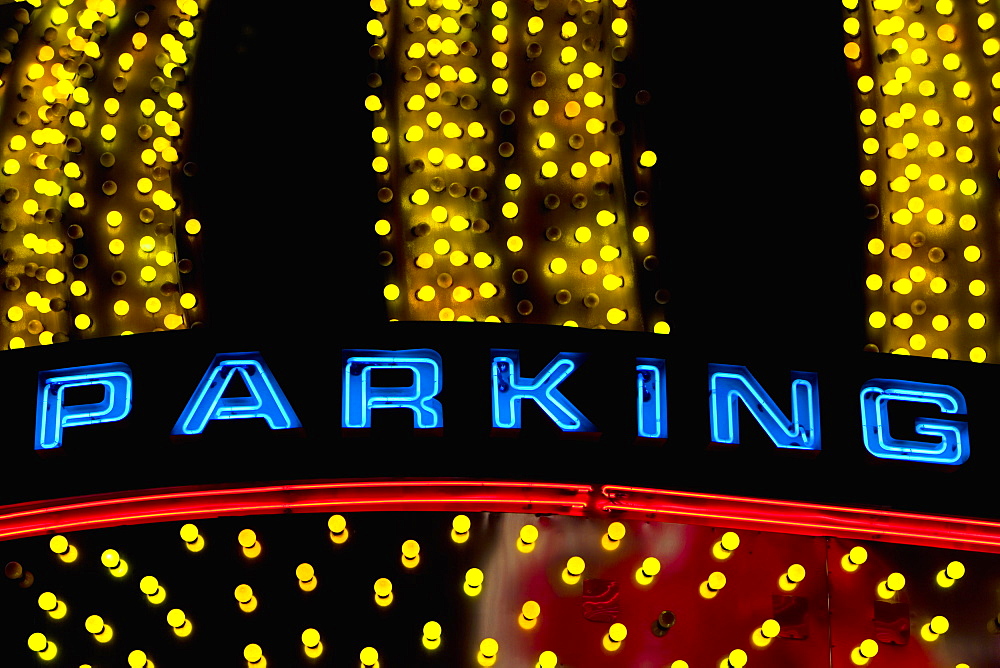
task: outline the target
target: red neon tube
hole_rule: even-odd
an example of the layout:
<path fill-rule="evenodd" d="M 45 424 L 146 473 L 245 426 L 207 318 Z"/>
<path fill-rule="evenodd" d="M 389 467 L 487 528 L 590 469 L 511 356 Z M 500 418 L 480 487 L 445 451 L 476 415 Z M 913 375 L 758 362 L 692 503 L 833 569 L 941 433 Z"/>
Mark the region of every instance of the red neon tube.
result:
<path fill-rule="evenodd" d="M 828 536 L 984 552 L 1000 553 L 1000 522 L 910 513 L 699 493 L 606 485 L 601 490 L 603 497 L 600 507 L 605 511 L 622 513 L 630 517 L 694 524 L 812 536 Z"/>
<path fill-rule="evenodd" d="M 197 487 L 129 492 L 36 502 L 0 507 L 0 541 L 52 533 L 147 523 L 288 512 L 313 513 L 376 511 L 431 511 L 541 513 L 606 518 L 610 516 L 812 536 L 827 536 L 996 553 L 1000 553 L 1000 522 L 773 500 L 611 485 L 605 485 L 598 491 L 587 485 L 521 482 L 414 480 L 407 481 L 305 482 L 252 487 Z"/>
<path fill-rule="evenodd" d="M 90 497 L 34 502 L 0 508 L 0 541 L 50 533 L 146 523 L 228 516 L 301 512 L 414 511 L 520 512 L 584 515 L 593 491 L 590 486 L 569 484 L 478 481 L 429 481 L 296 483 L 255 487 L 193 487 L 150 492 L 127 492 Z"/>

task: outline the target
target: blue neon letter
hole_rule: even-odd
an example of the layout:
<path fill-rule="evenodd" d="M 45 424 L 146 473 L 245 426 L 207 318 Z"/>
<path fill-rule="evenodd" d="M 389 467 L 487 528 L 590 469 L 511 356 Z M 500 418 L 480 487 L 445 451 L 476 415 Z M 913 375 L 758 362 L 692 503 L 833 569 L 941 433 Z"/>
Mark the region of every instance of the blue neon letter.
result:
<path fill-rule="evenodd" d="M 935 442 L 921 442 L 896 439 L 891 436 L 889 426 L 888 405 L 889 401 L 900 401 L 933 404 L 946 414 L 965 414 L 967 410 L 964 396 L 956 388 L 944 385 L 889 379 L 871 379 L 863 385 L 860 394 L 865 447 L 876 457 L 883 458 L 953 465 L 959 465 L 966 461 L 970 452 L 968 423 L 937 418 L 918 418 L 915 422 L 915 433 L 938 438 Z"/>
<path fill-rule="evenodd" d="M 534 378 L 523 378 L 520 374 L 518 350 L 492 350 L 492 395 L 494 428 L 509 429 L 519 429 L 521 424 L 521 399 L 529 399 L 537 403 L 562 431 L 595 432 L 594 426 L 557 388 L 576 368 L 582 356 L 578 354 L 560 353 Z"/>
<path fill-rule="evenodd" d="M 443 411 L 440 402 L 434 398 L 442 388 L 442 361 L 438 352 L 428 349 L 397 351 L 365 350 L 348 350 L 343 352 L 347 358 L 344 366 L 343 409 L 342 425 L 346 428 L 367 428 L 371 426 L 371 410 L 382 408 L 405 408 L 414 412 L 414 426 L 423 430 L 443 427 Z M 371 374 L 374 369 L 406 369 L 413 373 L 413 383 L 405 387 L 372 387 Z"/>
<path fill-rule="evenodd" d="M 637 375 L 637 408 L 638 436 L 648 438 L 667 438 L 667 401 L 665 377 L 665 361 L 658 359 L 638 358 L 636 367 Z"/>
<path fill-rule="evenodd" d="M 264 418 L 271 429 L 299 428 L 301 424 L 259 352 L 225 353 L 216 355 L 181 414 L 172 431 L 174 435 L 201 434 L 210 420 L 225 419 Z M 238 373 L 251 395 L 242 397 L 223 397 L 224 393 L 231 380 Z"/>
<path fill-rule="evenodd" d="M 35 449 L 59 448 L 62 442 L 62 430 L 67 427 L 118 421 L 127 416 L 131 409 L 132 381 L 130 367 L 121 363 L 110 363 L 39 372 L 36 414 Z M 104 397 L 97 403 L 73 405 L 64 405 L 65 391 L 71 387 L 104 386 Z"/>
<path fill-rule="evenodd" d="M 791 371 L 792 419 L 788 419 L 758 382 L 745 367 L 720 364 L 709 364 L 710 383 L 710 408 L 712 439 L 716 443 L 739 444 L 739 432 L 738 404 L 741 400 L 777 447 L 813 450 L 821 449 L 818 388 L 818 374 L 811 372 Z"/>

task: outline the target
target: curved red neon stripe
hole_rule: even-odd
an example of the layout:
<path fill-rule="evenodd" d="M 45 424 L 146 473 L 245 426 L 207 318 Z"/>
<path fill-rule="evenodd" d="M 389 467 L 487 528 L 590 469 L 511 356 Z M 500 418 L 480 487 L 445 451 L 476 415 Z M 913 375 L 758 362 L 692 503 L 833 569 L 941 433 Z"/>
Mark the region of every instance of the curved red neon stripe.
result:
<path fill-rule="evenodd" d="M 304 482 L 253 487 L 198 487 L 123 493 L 26 503 L 0 508 L 0 541 L 46 534 L 145 523 L 290 512 L 429 511 L 542 513 L 606 518 L 610 515 L 655 520 L 815 536 L 827 536 L 1000 553 L 1000 522 L 826 505 L 786 501 L 608 485 L 598 491 L 588 485 L 531 482 L 410 480 L 406 481 Z"/>
<path fill-rule="evenodd" d="M 664 521 L 815 536 L 826 536 L 976 551 L 1000 553 L 1000 522 L 982 520 L 796 502 L 610 485 L 601 488 L 603 510 Z"/>
<path fill-rule="evenodd" d="M 303 483 L 257 487 L 184 488 L 154 493 L 129 492 L 73 499 L 33 502 L 0 508 L 0 541 L 48 533 L 167 521 L 180 521 L 197 518 L 293 512 L 384 511 L 420 511 L 518 512 L 584 515 L 594 489 L 586 485 L 546 483 L 480 481 L 431 481 L 412 481 Z"/>

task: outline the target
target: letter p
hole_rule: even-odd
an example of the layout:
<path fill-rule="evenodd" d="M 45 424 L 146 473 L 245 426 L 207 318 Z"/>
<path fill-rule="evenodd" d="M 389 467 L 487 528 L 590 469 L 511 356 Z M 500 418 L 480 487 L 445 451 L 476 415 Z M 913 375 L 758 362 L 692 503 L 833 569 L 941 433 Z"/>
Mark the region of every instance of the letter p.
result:
<path fill-rule="evenodd" d="M 63 428 L 118 421 L 127 416 L 131 409 L 132 389 L 131 369 L 124 363 L 112 363 L 43 371 L 39 373 L 36 413 L 35 450 L 61 447 L 62 433 Z M 103 386 L 103 399 L 94 403 L 66 405 L 65 400 L 66 390 L 89 386 Z"/>

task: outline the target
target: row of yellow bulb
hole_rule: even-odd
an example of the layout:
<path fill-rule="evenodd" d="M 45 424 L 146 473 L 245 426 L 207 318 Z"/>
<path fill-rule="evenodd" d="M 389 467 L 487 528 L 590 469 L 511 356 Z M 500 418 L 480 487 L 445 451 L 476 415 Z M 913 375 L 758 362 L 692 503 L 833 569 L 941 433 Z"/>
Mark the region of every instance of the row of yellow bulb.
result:
<path fill-rule="evenodd" d="M 33 84 L 41 81 L 43 104 L 37 107 L 37 117 L 44 126 L 29 132 L 32 144 L 41 149 L 48 143 L 59 148 L 68 138 L 59 129 L 49 126 L 53 104 L 64 108 L 70 127 L 86 132 L 96 108 L 102 109 L 107 121 L 100 128 L 101 139 L 112 144 L 117 137 L 116 117 L 121 117 L 122 106 L 117 97 L 108 97 L 101 105 L 94 105 L 84 79 L 76 83 L 77 67 L 70 71 L 60 60 L 45 68 L 55 55 L 53 47 L 46 43 L 37 50 L 35 61 L 26 67 L 25 78 Z M 87 176 L 76 161 L 36 152 L 25 158 L 12 157 L 3 161 L 0 170 L 11 177 L 27 166 L 40 171 L 53 169 L 60 180 L 42 177 L 34 180 L 32 186 L 37 195 L 56 199 L 48 204 L 28 197 L 19 207 L 28 215 L 37 217 L 46 206 L 59 208 L 61 202 L 75 209 L 87 208 L 89 196 L 82 191 L 66 193 L 65 179 L 84 182 Z M 96 21 L 107 22 L 117 14 L 114 2 L 87 2 L 87 9 L 76 14 L 76 25 L 65 26 L 71 17 L 60 7 L 54 7 L 48 17 L 50 24 L 64 28 L 70 49 L 96 61 L 107 60 L 97 41 L 107 30 L 93 31 Z M 157 110 L 155 101 L 146 97 L 139 105 L 142 116 L 152 119 L 165 135 L 153 138 L 153 148 L 142 151 L 141 164 L 152 168 L 161 157 L 166 164 L 177 163 L 179 155 L 169 138 L 180 135 L 180 125 L 171 112 Z M 156 59 L 156 65 L 168 79 L 172 70 L 188 60 L 183 41 L 166 32 L 159 40 L 164 50 Z M 165 249 L 155 251 L 155 263 L 142 268 L 142 280 L 148 284 L 157 280 L 156 266 L 167 269 L 161 280 L 176 280 L 176 262 L 172 239 L 168 236 Z M 168 214 L 179 206 L 169 191 L 161 188 L 154 190 L 152 180 L 142 176 L 136 183 L 137 193 L 151 195 L 153 205 Z M 177 8 L 192 12 L 174 28 L 183 39 L 190 39 L 196 35 L 190 19 L 200 13 L 196 1 L 181 1 Z M 119 95 L 128 85 L 124 75 L 134 67 L 136 57 L 125 51 L 116 59 L 121 74 L 114 82 Z M 174 297 L 166 294 L 169 306 L 161 321 L 167 329 L 183 326 L 184 317 L 175 310 Z M 161 90 L 167 106 L 176 113 L 187 107 L 183 95 L 167 86 Z M 16 154 L 27 149 L 25 135 L 15 134 L 7 142 L 7 148 Z M 50 269 L 42 275 L 47 284 L 57 286 L 66 275 L 63 269 Z M 87 313 L 77 313 L 72 324 L 79 330 L 90 330 L 94 320 Z M 165 304 L 161 297 L 148 297 L 144 302 L 148 314 L 160 313 Z M 137 55 L 150 40 L 140 29 L 129 39 Z M 108 244 L 111 255 L 121 255 L 125 250 L 123 239 L 113 238 Z M 123 316 L 129 312 L 129 300 L 118 300 L 113 306 L 114 315 Z M 118 191 L 117 183 L 107 180 L 102 187 L 104 195 L 112 198 Z M 138 134 L 143 141 L 152 138 L 153 130 L 149 125 L 140 125 Z M 112 228 L 121 224 L 121 212 L 110 211 L 107 221 Z M 27 233 L 24 246 L 30 250 L 38 250 L 35 233 Z M 101 156 L 101 166 L 110 167 L 115 163 L 114 154 L 107 152 Z M 13 336 L 7 347 L 22 347 L 27 343 L 22 336 Z M 38 342 L 51 343 L 52 331 L 41 331 Z M 139 245 L 142 253 L 153 253 L 146 247 L 152 237 L 147 234 Z M 19 308 L 22 312 L 35 306 L 27 301 L 7 309 Z M 144 222 L 152 221 L 153 213 L 144 209 L 140 214 Z M 73 297 L 82 297 L 90 290 L 70 290 Z M 30 99 L 31 84 L 22 91 L 22 99 Z M 28 115 L 21 111 L 16 120 L 27 123 Z M 194 295 L 187 293 L 187 304 L 198 303 Z M 87 31 L 85 40 L 77 31 Z M 81 279 L 73 284 L 87 286 Z M 85 62 L 81 67 L 95 69 Z M 36 325 L 27 332 L 35 334 Z"/>
<path fill-rule="evenodd" d="M 405 4 L 410 8 L 428 7 L 433 13 L 442 9 L 454 12 L 460 11 L 463 7 L 462 0 L 405 0 Z M 507 0 L 494 1 L 491 7 L 491 13 L 499 19 L 506 18 L 508 11 Z M 384 14 L 389 10 L 390 4 L 389 0 L 369 0 L 370 7 L 375 13 Z M 614 6 L 622 10 L 627 6 L 629 0 L 611 0 Z M 599 4 L 603 0 L 581 0 L 585 4 Z"/>
<path fill-rule="evenodd" d="M 451 170 L 467 166 L 474 172 L 486 169 L 488 163 L 476 153 L 466 158 L 456 153 L 448 154 L 434 146 L 426 153 L 426 159 L 433 165 L 443 164 Z M 459 48 L 453 41 L 434 38 L 426 44 L 415 42 L 406 50 L 409 58 L 418 59 L 427 53 L 459 53 Z M 441 95 L 441 85 L 431 81 L 422 91 L 405 98 L 404 106 L 411 111 L 423 110 L 427 99 L 435 100 Z M 444 124 L 442 134 L 447 138 L 460 138 L 467 130 L 470 137 L 481 138 L 487 134 L 481 123 L 474 121 L 465 128 L 455 121 Z M 569 90 L 579 90 L 585 78 L 598 78 L 605 69 L 593 61 L 584 65 L 584 74 L 570 73 L 567 82 Z M 508 64 L 507 52 L 498 49 L 490 59 L 501 75 L 493 84 L 498 95 L 506 94 L 508 86 L 503 76 Z M 468 66 L 455 71 L 447 65 L 444 78 L 470 83 L 478 81 L 480 75 Z M 418 303 L 438 300 L 438 290 L 432 285 L 425 284 L 414 289 L 413 295 Z M 461 304 L 475 296 L 476 290 L 468 286 L 457 286 L 451 293 L 453 302 Z M 490 299 L 502 293 L 495 280 L 482 282 L 478 293 L 484 299 Z M 591 151 L 589 162 L 594 169 L 606 166 L 611 162 L 611 155 L 604 151 Z M 520 212 L 516 201 L 507 201 L 499 209 L 506 220 L 515 222 Z M 425 136 L 424 127 L 412 124 L 402 135 L 407 142 L 421 141 Z M 584 95 L 583 102 L 589 108 L 598 108 L 606 102 L 604 96 L 591 90 Z M 608 291 L 623 287 L 625 281 L 621 275 L 610 275 L 602 279 L 602 286 Z M 547 114 L 550 106 L 546 99 L 538 99 L 531 106 L 532 117 L 541 118 Z M 540 170 L 541 179 L 555 178 L 559 172 L 557 164 L 550 160 L 544 162 Z M 519 253 L 524 247 L 523 236 L 516 234 L 507 238 L 506 247 L 512 253 Z M 379 124 L 371 135 L 378 146 L 389 143 L 389 132 Z M 586 122 L 587 131 L 592 134 L 604 132 L 608 124 L 596 117 Z M 538 136 L 537 145 L 544 150 L 555 145 L 555 136 L 546 130 Z M 548 268 L 554 276 L 566 272 L 566 260 L 558 257 L 548 263 Z M 398 284 L 390 283 L 384 289 L 385 298 L 392 303 L 403 294 Z M 443 118 L 435 109 L 427 115 L 427 127 L 432 130 L 441 129 Z M 429 199 L 425 189 L 419 188 L 409 196 L 410 202 L 422 207 Z M 459 267 L 467 263 L 470 256 L 461 250 L 449 255 L 452 266 Z M 493 35 L 500 48 L 507 42 L 508 34 L 504 25 L 496 25 Z M 380 154 L 373 162 L 374 171 L 384 175 L 390 168 L 388 160 Z M 649 240 L 649 229 L 638 225 L 632 235 L 637 244 L 642 244 Z M 416 266 L 427 269 L 434 267 L 433 255 L 423 252 L 416 259 Z M 574 178 L 583 178 L 589 169 L 584 161 L 571 165 L 570 172 Z M 564 115 L 570 120 L 580 114 L 579 102 L 571 101 L 565 105 Z M 626 311 L 613 307 L 609 312 L 609 322 L 616 325 L 627 317 Z M 451 217 L 451 227 L 457 231 L 468 229 L 466 217 L 457 214 Z M 568 20 L 560 27 L 563 40 L 576 35 L 576 24 Z M 536 16 L 528 20 L 528 35 L 534 35 L 541 31 L 544 23 Z M 384 28 L 376 18 L 369 23 L 369 33 L 377 37 L 384 36 Z M 365 103 L 371 111 L 381 111 L 384 107 L 378 96 L 372 95 Z M 638 161 L 642 167 L 655 165 L 656 155 L 647 150 Z M 520 176 L 511 173 L 504 179 L 513 194 L 520 184 Z M 585 277 L 597 272 L 594 260 L 585 260 L 581 266 Z M 454 308 L 446 307 L 439 310 L 438 319 L 456 320 Z M 378 221 L 376 231 L 384 236 L 392 232 L 388 221 Z M 628 24 L 620 18 L 615 20 L 616 34 L 624 35 Z M 564 64 L 574 61 L 567 56 L 576 49 L 567 46 L 560 55 Z M 432 240 L 438 255 L 443 255 L 436 245 L 450 243 L 444 238 Z M 532 76 L 532 87 L 545 85 L 541 77 Z M 410 68 L 417 73 L 406 79 L 417 81 L 420 73 L 419 68 Z M 445 207 L 438 206 L 446 221 L 450 214 Z M 482 270 L 494 264 L 483 262 L 476 265 Z M 473 320 L 469 315 L 459 315 L 458 320 Z M 665 323 L 659 323 L 661 331 L 670 331 Z M 509 183 L 513 178 L 518 185 L 511 189 Z M 476 257 L 489 257 L 487 253 L 479 252 Z M 500 320 L 495 316 L 488 316 L 486 320 Z M 501 90 L 496 90 L 497 82 L 502 82 Z M 441 222 L 432 212 L 432 219 Z M 574 320 L 565 322 L 575 326 Z M 571 148 L 577 148 L 570 139 Z"/>
<path fill-rule="evenodd" d="M 899 163 L 902 175 L 889 177 L 876 201 L 894 225 L 888 229 L 888 236 L 869 240 L 868 251 L 881 267 L 866 277 L 870 305 L 868 323 L 875 339 L 888 343 L 882 346 L 898 354 L 917 353 L 946 359 L 967 345 L 965 355 L 976 362 L 986 360 L 986 347 L 964 343 L 989 332 L 984 311 L 974 309 L 965 318 L 954 312 L 970 303 L 950 288 L 955 284 L 967 286 L 972 297 L 983 297 L 988 285 L 976 274 L 985 270 L 990 258 L 984 259 L 982 243 L 963 239 L 963 233 L 978 234 L 975 212 L 989 210 L 985 204 L 993 189 L 985 188 L 973 146 L 981 142 L 981 130 L 976 127 L 974 85 L 961 78 L 974 54 L 952 51 L 956 44 L 955 5 L 936 4 L 935 14 L 913 14 L 909 22 L 898 14 L 884 19 L 877 13 L 867 14 L 876 34 L 872 49 L 889 54 L 875 62 L 876 76 L 861 74 L 856 81 L 861 103 L 862 149 L 867 166 L 861 172 L 861 183 L 870 189 L 881 183 L 874 162 L 883 161 L 890 167 Z M 859 39 L 864 29 L 858 16 L 848 16 L 843 27 L 850 39 Z M 975 18 L 979 31 L 988 32 L 996 26 L 996 15 L 983 11 Z M 879 3 L 873 9 L 890 13 L 900 10 L 902 5 Z M 930 267 L 921 264 L 925 240 L 934 240 L 927 254 Z M 860 43 L 849 40 L 847 49 L 860 58 Z M 927 130 L 908 129 L 920 119 Z M 986 57 L 992 56 L 989 45 L 998 40 L 986 39 Z M 859 3 L 845 2 L 847 10 L 857 10 Z M 992 307 L 989 298 L 982 300 L 981 310 Z M 901 301 L 902 296 L 918 300 L 912 305 Z M 940 107 L 918 108 L 937 100 Z M 898 62 L 906 57 L 915 69 Z M 880 126 L 877 106 L 883 106 Z M 901 105 L 892 101 L 899 97 L 906 99 Z M 939 77 L 954 78 L 946 84 Z M 939 95 L 946 88 L 951 95 Z"/>

